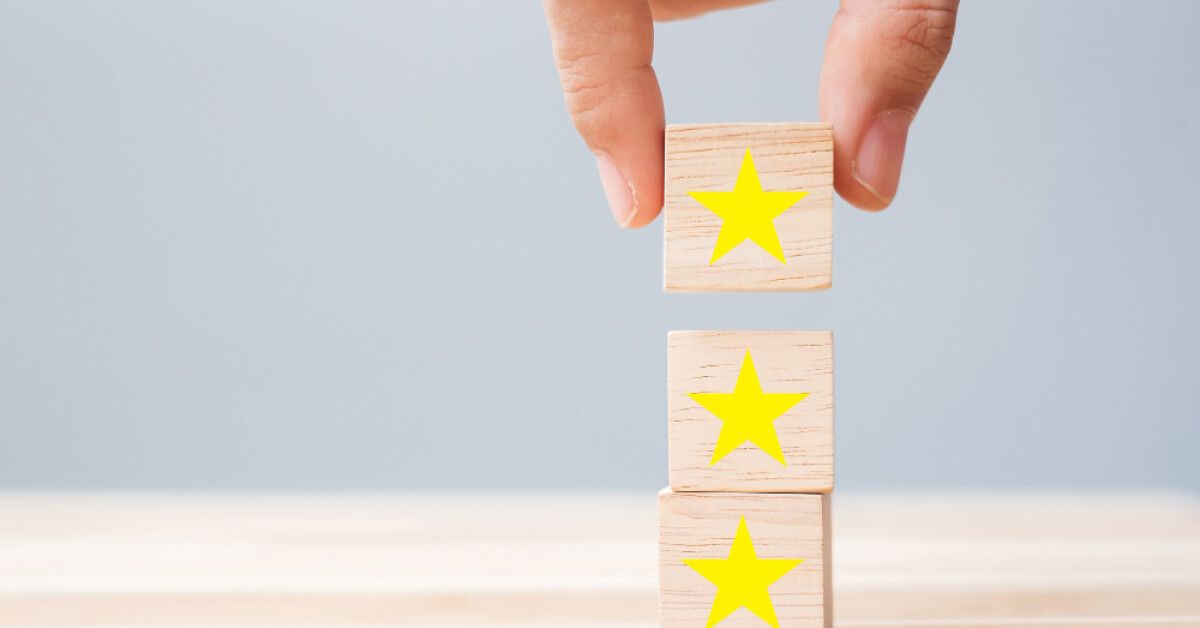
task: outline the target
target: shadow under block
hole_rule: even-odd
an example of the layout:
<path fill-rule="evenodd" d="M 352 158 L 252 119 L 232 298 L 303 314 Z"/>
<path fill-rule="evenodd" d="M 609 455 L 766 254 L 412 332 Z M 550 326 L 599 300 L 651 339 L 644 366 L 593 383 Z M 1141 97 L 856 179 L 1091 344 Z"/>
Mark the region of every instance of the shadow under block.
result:
<path fill-rule="evenodd" d="M 755 582 L 757 576 L 774 581 L 766 585 L 770 611 L 774 611 L 780 627 L 823 627 L 832 625 L 830 496 L 809 494 L 678 493 L 665 489 L 659 495 L 659 515 L 660 625 L 666 628 L 707 626 L 711 613 L 728 614 L 716 625 L 720 628 L 761 627 L 769 625 L 760 615 L 740 602 L 755 596 L 739 596 L 733 587 L 722 593 L 722 588 L 684 561 L 700 559 L 708 565 L 698 565 L 718 580 L 732 571 L 742 583 Z M 742 562 L 739 570 L 728 561 L 744 521 L 744 538 L 753 547 L 753 559 L 778 562 L 774 565 Z M 762 603 L 754 603 L 760 613 L 764 611 Z"/>
<path fill-rule="evenodd" d="M 712 491 L 828 493 L 834 488 L 833 346 L 830 331 L 675 331 L 668 333 L 668 459 L 670 488 L 675 491 Z M 768 397 L 766 413 L 744 409 L 754 401 L 754 375 L 759 389 Z M 727 416 L 719 417 L 711 408 L 715 408 Z"/>
<path fill-rule="evenodd" d="M 833 152 L 832 125 L 820 123 L 758 123 L 744 124 L 668 125 L 665 132 L 664 247 L 664 290 L 669 291 L 791 291 L 828 289 L 832 281 L 833 179 Z M 774 195 L 770 205 L 782 213 L 760 225 L 755 238 L 744 239 L 748 233 L 744 223 L 724 219 L 689 193 L 724 192 L 758 189 L 742 168 L 748 151 L 752 155 L 753 169 L 763 192 L 806 192 L 803 197 L 791 204 L 786 196 Z M 762 239 L 770 244 L 772 225 L 779 244 L 783 262 L 758 243 Z M 738 242 L 718 259 L 713 259 L 723 227 L 729 243 Z M 745 196 L 725 197 L 732 206 L 727 212 L 746 210 Z M 784 210 L 773 200 L 781 198 Z"/>

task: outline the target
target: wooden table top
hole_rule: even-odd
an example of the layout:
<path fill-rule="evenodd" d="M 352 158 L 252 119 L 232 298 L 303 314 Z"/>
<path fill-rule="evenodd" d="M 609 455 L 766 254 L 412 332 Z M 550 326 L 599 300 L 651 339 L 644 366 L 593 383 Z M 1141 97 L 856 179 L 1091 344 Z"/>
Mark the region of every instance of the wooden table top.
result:
<path fill-rule="evenodd" d="M 595 626 L 656 626 L 655 493 L 641 494 L 563 493 L 467 494 L 228 494 L 0 493 L 0 626 L 179 626 Z M 838 496 L 834 503 L 835 614 L 838 626 L 1200 626 L 1200 498 L 1166 494 L 953 496 L 915 494 L 886 496 Z"/>

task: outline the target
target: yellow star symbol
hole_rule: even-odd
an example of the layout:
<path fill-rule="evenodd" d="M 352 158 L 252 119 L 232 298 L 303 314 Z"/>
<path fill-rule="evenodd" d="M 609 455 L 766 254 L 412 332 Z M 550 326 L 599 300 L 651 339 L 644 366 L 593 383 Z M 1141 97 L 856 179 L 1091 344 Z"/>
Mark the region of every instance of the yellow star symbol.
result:
<path fill-rule="evenodd" d="M 684 559 L 684 563 L 717 587 L 717 592 L 709 613 L 706 628 L 711 628 L 740 608 L 746 608 L 774 628 L 780 627 L 768 590 L 769 586 L 804 561 L 800 559 L 758 559 L 744 516 L 739 523 L 728 557 L 724 559 Z"/>
<path fill-rule="evenodd" d="M 688 194 L 723 220 L 710 263 L 711 265 L 746 239 L 752 240 L 782 263 L 787 264 L 773 221 L 778 216 L 807 195 L 808 191 L 789 191 L 767 192 L 763 190 L 749 149 L 747 149 L 733 191 L 725 192 L 693 191 Z"/>
<path fill-rule="evenodd" d="M 786 463 L 774 424 L 775 420 L 793 406 L 807 397 L 809 393 L 764 393 L 749 350 L 747 350 L 733 393 L 690 393 L 689 397 L 723 421 L 710 464 L 713 465 L 748 440 L 786 467 Z"/>

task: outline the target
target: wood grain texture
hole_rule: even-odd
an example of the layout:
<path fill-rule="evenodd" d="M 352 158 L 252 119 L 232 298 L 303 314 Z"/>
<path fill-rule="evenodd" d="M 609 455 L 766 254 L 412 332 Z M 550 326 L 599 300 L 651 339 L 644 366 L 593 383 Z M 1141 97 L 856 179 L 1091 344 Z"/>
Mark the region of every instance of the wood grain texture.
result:
<path fill-rule="evenodd" d="M 744 517 L 758 558 L 802 558 L 803 562 L 769 587 L 770 596 L 781 626 L 806 627 L 832 627 L 830 564 L 831 551 L 828 495 L 727 493 L 675 493 L 667 489 L 659 494 L 659 617 L 663 628 L 688 628 L 705 625 L 717 588 L 682 561 L 691 558 L 724 558 L 728 556 L 740 520 Z M 761 628 L 763 621 L 743 607 L 719 623 L 722 628 Z"/>
<path fill-rule="evenodd" d="M 829 288 L 832 280 L 833 186 L 833 146 L 831 125 L 794 123 L 667 125 L 665 136 L 664 245 L 664 288 L 668 291 L 782 291 L 819 290 Z M 714 263 L 709 264 L 722 220 L 687 194 L 692 191 L 732 191 L 746 150 L 752 153 L 764 191 L 808 191 L 808 195 L 774 220 L 787 264 L 781 263 L 753 242 L 744 242 Z"/>
<path fill-rule="evenodd" d="M 528 493 L 276 493 L 0 493 L 0 626 L 278 627 L 319 626 L 650 628 L 657 626 L 656 502 L 652 494 L 588 492 Z M 836 624 L 847 628 L 1160 627 L 1200 626 L 1200 501 L 1195 496 L 1145 493 L 1081 494 L 935 494 L 861 495 L 842 492 L 833 498 Z"/>
<path fill-rule="evenodd" d="M 831 491 L 834 484 L 833 335 L 827 331 L 675 331 L 668 333 L 668 458 L 670 487 L 676 491 L 791 492 L 823 493 Z M 732 393 L 747 351 L 751 353 L 764 393 L 809 393 L 807 397 L 773 422 L 786 460 L 786 467 L 748 441 L 712 465 L 710 461 L 723 421 L 689 397 L 689 393 Z"/>

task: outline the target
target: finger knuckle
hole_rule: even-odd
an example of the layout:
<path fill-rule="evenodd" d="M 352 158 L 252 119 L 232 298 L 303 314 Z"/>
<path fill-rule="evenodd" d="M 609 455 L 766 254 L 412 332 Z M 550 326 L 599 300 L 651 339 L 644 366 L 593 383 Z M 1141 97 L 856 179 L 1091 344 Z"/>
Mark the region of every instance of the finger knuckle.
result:
<path fill-rule="evenodd" d="M 567 109 L 576 128 L 585 136 L 604 125 L 613 108 L 612 103 L 639 81 L 642 73 L 652 73 L 649 64 L 619 68 L 614 68 L 604 54 L 582 53 L 577 55 L 569 54 L 559 58 L 559 73 Z"/>
<path fill-rule="evenodd" d="M 574 75 L 570 77 L 564 76 L 562 80 L 565 102 L 573 122 L 580 132 L 586 133 L 597 124 L 597 118 L 605 109 L 607 104 L 612 97 L 613 91 L 610 81 L 590 79 L 585 75 Z"/>
<path fill-rule="evenodd" d="M 883 22 L 882 40 L 896 53 L 889 57 L 895 65 L 894 69 L 895 79 L 927 86 L 934 80 L 951 49 L 956 19 L 956 5 L 950 2 L 923 2 L 901 8 L 892 12 Z"/>

